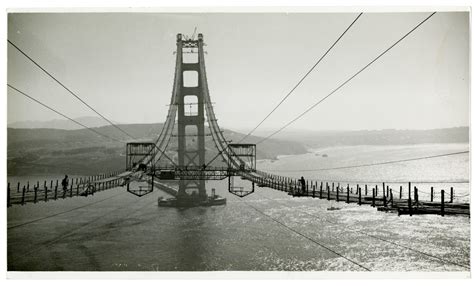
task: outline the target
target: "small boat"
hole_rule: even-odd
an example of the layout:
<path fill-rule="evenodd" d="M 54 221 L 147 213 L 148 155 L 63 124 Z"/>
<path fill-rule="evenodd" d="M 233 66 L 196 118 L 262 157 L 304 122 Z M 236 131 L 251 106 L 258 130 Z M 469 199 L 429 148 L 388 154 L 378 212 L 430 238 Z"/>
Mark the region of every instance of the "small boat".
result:
<path fill-rule="evenodd" d="M 209 196 L 207 200 L 203 202 L 203 205 L 207 206 L 220 205 L 225 205 L 226 203 L 226 198 L 221 197 L 217 195 L 212 196 L 214 197 L 210 196 Z"/>
<path fill-rule="evenodd" d="M 329 211 L 341 210 L 340 209 L 340 208 L 333 207 L 331 206 L 331 207 L 326 209 Z"/>
<path fill-rule="evenodd" d="M 177 200 L 176 198 L 172 198 L 164 199 L 160 197 L 159 199 L 158 197 L 158 206 L 171 207 L 173 207 L 177 205 Z"/>

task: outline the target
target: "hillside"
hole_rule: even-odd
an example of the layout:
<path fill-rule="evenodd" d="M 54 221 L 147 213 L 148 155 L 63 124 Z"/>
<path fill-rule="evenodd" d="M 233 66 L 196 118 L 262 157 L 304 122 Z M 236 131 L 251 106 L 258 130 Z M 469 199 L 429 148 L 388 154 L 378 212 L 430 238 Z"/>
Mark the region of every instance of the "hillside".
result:
<path fill-rule="evenodd" d="M 21 175 L 60 174 L 64 173 L 80 175 L 94 174 L 108 170 L 121 170 L 125 168 L 125 144 L 106 139 L 86 129 L 73 130 L 51 129 L 25 129 L 7 128 L 7 171 L 10 176 Z M 258 146 L 257 155 L 259 159 L 275 158 L 281 154 L 300 154 L 306 152 L 306 148 L 301 144 L 279 140 L 268 140 Z M 119 125 L 123 130 L 142 141 L 152 141 L 157 137 L 163 125 L 159 124 L 133 124 Z M 116 129 L 110 126 L 104 126 L 95 129 L 104 134 L 124 141 L 129 140 L 126 136 Z M 206 136 L 206 158 L 213 158 L 217 153 L 211 137 Z M 243 134 L 224 129 L 225 138 L 234 142 L 243 137 Z M 169 145 L 168 150 L 177 151 L 176 136 Z M 258 141 L 258 137 L 250 137 L 250 142 Z"/>
<path fill-rule="evenodd" d="M 344 145 L 404 145 L 415 144 L 438 143 L 465 143 L 469 142 L 469 127 L 457 127 L 453 128 L 436 129 L 424 130 L 396 130 L 392 129 L 380 130 L 337 131 L 311 131 L 293 130 L 285 131 L 273 138 L 276 139 L 290 138 L 294 141 L 303 144 L 309 148 L 313 148 Z"/>
<path fill-rule="evenodd" d="M 9 128 L 26 128 L 24 129 L 39 128 L 58 129 L 73 130 L 82 129 L 83 127 L 69 120 L 63 119 L 53 119 L 55 120 L 41 121 L 19 121 L 10 123 L 6 126 Z M 110 124 L 103 119 L 98 117 L 89 116 L 75 118 L 73 119 L 89 127 L 99 127 L 108 125 Z M 118 124 L 117 121 L 113 123 Z"/>
<path fill-rule="evenodd" d="M 8 136 L 7 159 L 8 175 L 32 175 L 64 173 L 82 175 L 94 174 L 107 170 L 122 170 L 125 165 L 125 144 L 105 139 L 89 130 L 84 129 L 74 130 L 50 129 L 24 129 L 8 128 Z M 308 148 L 314 148 L 343 145 L 392 145 L 438 143 L 464 143 L 469 142 L 469 127 L 464 127 L 428 130 L 382 130 L 370 131 L 366 130 L 356 131 L 299 131 L 291 130 L 283 132 L 257 146 L 257 159 L 275 159 L 277 155 L 301 154 L 306 152 Z M 162 128 L 160 124 L 125 124 L 119 126 L 130 134 L 142 141 L 153 141 L 158 135 Z M 110 126 L 103 126 L 94 129 L 104 134 L 124 141 L 128 140 L 127 136 Z M 206 158 L 213 158 L 217 152 L 211 137 L 206 135 Z M 225 129 L 224 134 L 227 140 L 237 143 L 245 134 Z M 168 147 L 172 153 L 178 150 L 175 136 Z M 250 136 L 245 142 L 258 142 L 262 137 Z M 216 164 L 223 163 L 216 160 Z M 176 129 L 173 134 L 177 133 Z"/>

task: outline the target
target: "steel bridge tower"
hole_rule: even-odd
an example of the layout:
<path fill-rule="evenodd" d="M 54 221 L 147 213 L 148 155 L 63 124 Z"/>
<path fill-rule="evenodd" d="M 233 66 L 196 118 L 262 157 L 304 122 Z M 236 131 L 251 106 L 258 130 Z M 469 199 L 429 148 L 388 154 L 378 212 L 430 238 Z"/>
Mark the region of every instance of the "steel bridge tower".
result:
<path fill-rule="evenodd" d="M 202 81 L 207 79 L 203 74 L 205 71 L 204 65 L 203 34 L 198 34 L 198 40 L 190 39 L 183 39 L 182 34 L 177 34 L 176 65 L 174 87 L 178 109 L 178 165 L 183 168 L 188 167 L 203 167 L 205 163 L 205 130 L 204 99 L 206 90 Z M 205 180 L 179 180 L 178 200 L 203 200 L 207 198 Z M 185 61 L 187 58 L 194 56 L 195 60 Z"/>

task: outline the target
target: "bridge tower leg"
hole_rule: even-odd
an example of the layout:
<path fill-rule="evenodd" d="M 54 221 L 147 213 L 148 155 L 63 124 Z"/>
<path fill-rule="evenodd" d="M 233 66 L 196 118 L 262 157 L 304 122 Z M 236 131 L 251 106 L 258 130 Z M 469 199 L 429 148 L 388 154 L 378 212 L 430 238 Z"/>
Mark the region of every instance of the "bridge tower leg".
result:
<path fill-rule="evenodd" d="M 205 72 L 200 56 L 203 52 L 203 37 L 200 33 L 197 40 L 191 39 L 183 39 L 182 35 L 178 33 L 177 40 L 175 83 L 175 89 L 177 93 L 178 115 L 178 164 L 180 168 L 189 167 L 199 167 L 205 165 L 205 138 L 204 91 L 202 82 L 203 78 L 202 72 Z M 201 201 L 207 198 L 205 180 L 197 178 L 196 180 L 181 180 L 180 179 L 177 200 L 196 201 Z M 196 61 L 190 62 L 184 62 L 185 54 L 193 55 L 194 52 L 196 56 Z"/>

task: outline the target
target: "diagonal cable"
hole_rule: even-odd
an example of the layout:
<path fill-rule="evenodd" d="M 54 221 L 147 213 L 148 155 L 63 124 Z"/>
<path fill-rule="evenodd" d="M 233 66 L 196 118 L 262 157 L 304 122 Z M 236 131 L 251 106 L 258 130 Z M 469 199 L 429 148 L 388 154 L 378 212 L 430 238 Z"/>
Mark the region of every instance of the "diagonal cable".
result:
<path fill-rule="evenodd" d="M 38 63 L 28 55 L 16 45 L 9 40 L 7 40 L 10 45 L 11 45 L 27 58 L 34 64 L 61 86 L 73 96 L 106 121 L 111 125 L 126 135 L 135 140 L 137 140 L 138 139 L 134 137 L 115 124 L 87 103 L 75 93 L 72 91 L 61 82 Z"/>
<path fill-rule="evenodd" d="M 270 171 L 274 171 L 295 172 L 318 171 L 336 170 L 345 169 L 365 167 L 375 166 L 382 165 L 393 164 L 405 162 L 415 161 L 428 159 L 442 157 L 457 155 L 462 154 L 469 153 L 469 150 L 465 151 L 462 151 L 450 153 L 441 154 L 429 156 L 420 157 L 404 159 L 388 161 L 372 163 L 355 165 L 325 168 L 313 169 L 303 169 L 295 170 L 297 169 L 279 170 L 268 170 Z"/>
<path fill-rule="evenodd" d="M 380 54 L 370 62 L 349 78 L 341 84 L 335 89 L 323 98 L 311 106 L 302 113 L 279 129 L 257 142 L 256 144 L 260 144 L 273 136 L 277 134 L 302 117 L 321 103 L 335 93 L 344 86 L 361 73 L 365 70 L 380 58 L 394 47 L 424 23 L 433 16 L 437 12 L 434 12 L 431 14 L 421 22 L 418 24 L 402 37 L 389 47 Z"/>
<path fill-rule="evenodd" d="M 281 226 L 298 235 L 306 239 L 323 248 L 336 255 L 365 270 L 366 271 L 371 271 L 369 268 L 344 255 L 332 249 L 324 244 L 305 234 L 289 226 L 269 215 L 245 201 L 245 200 L 241 199 L 245 204 L 253 209 L 257 212 L 273 221 Z"/>
<path fill-rule="evenodd" d="M 306 78 L 316 67 L 325 57 L 341 39 L 355 23 L 362 15 L 364 13 L 360 13 L 353 21 L 337 39 L 328 49 L 319 59 L 308 71 L 298 82 L 286 95 L 273 109 L 270 113 L 269 113 L 258 123 L 256 127 L 255 127 L 239 141 L 239 143 L 246 139 L 249 136 L 267 119 L 273 114 L 286 99 L 293 93 Z"/>
<path fill-rule="evenodd" d="M 45 104 L 34 98 L 22 91 L 9 84 L 7 84 L 7 86 L 21 94 L 25 96 L 31 100 L 56 113 L 61 116 L 95 133 L 99 135 L 117 142 L 124 143 L 124 142 L 104 134 L 77 121 L 71 118 L 60 112 Z"/>

